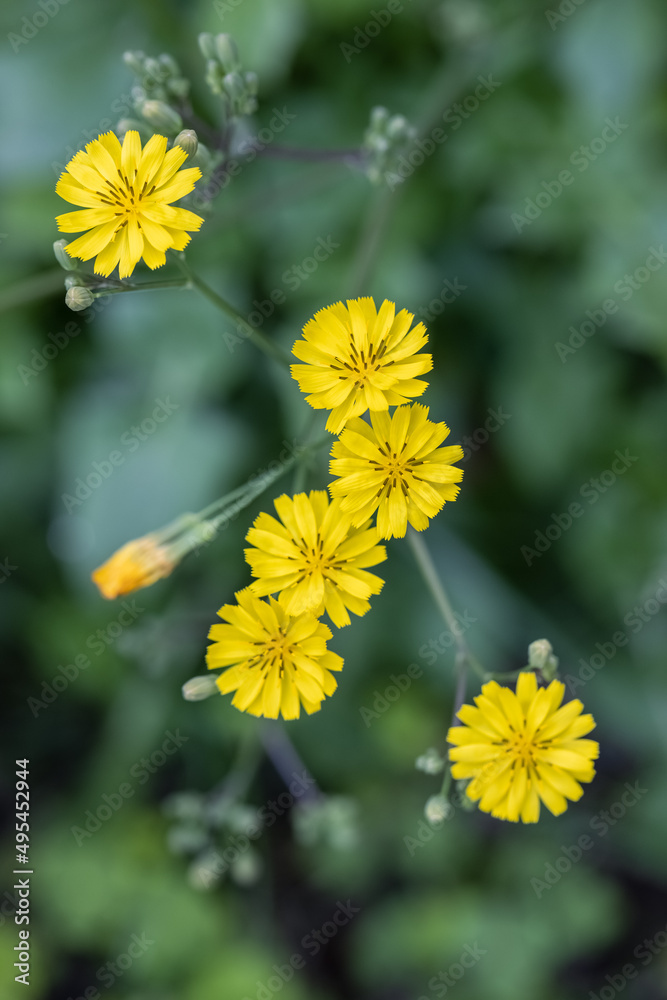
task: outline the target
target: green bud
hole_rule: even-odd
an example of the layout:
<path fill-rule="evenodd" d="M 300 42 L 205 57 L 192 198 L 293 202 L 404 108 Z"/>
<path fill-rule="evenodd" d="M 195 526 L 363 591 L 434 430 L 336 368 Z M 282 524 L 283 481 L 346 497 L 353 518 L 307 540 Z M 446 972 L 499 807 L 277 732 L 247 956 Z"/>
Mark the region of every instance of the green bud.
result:
<path fill-rule="evenodd" d="M 169 75 L 175 77 L 180 76 L 180 67 L 174 58 L 170 54 L 164 53 L 159 56 L 158 62 Z"/>
<path fill-rule="evenodd" d="M 198 147 L 198 141 L 196 131 L 189 129 L 187 129 L 180 132 L 176 137 L 173 144 L 182 147 L 188 155 L 188 158 L 192 158 L 196 155 Z"/>
<path fill-rule="evenodd" d="M 244 75 L 247 92 L 253 97 L 258 94 L 259 84 L 259 79 L 256 73 L 248 70 Z"/>
<path fill-rule="evenodd" d="M 165 815 L 172 818 L 188 822 L 198 821 L 202 819 L 204 814 L 204 798 L 202 794 L 192 791 L 186 791 L 172 794 L 165 799 L 162 804 L 162 810 Z"/>
<path fill-rule="evenodd" d="M 227 865 L 221 855 L 213 848 L 199 855 L 188 870 L 188 881 L 193 888 L 203 891 L 211 889 L 221 878 Z"/>
<path fill-rule="evenodd" d="M 133 72 L 139 76 L 143 76 L 145 71 L 144 68 L 144 62 L 146 58 L 144 51 L 136 50 L 138 51 L 126 51 L 123 55 L 123 61 Z"/>
<path fill-rule="evenodd" d="M 247 848 L 232 865 L 230 871 L 230 876 L 235 883 L 242 886 L 249 886 L 255 884 L 260 878 L 262 871 L 262 860 L 258 852 L 251 848 Z"/>
<path fill-rule="evenodd" d="M 86 286 L 76 285 L 67 289 L 65 298 L 66 304 L 72 311 L 81 311 L 91 306 L 95 298 L 94 294 Z"/>
<path fill-rule="evenodd" d="M 258 825 L 258 821 L 257 810 L 248 805 L 240 803 L 233 803 L 228 809 L 226 816 L 226 823 L 233 832 L 237 833 L 244 832 L 250 825 Z"/>
<path fill-rule="evenodd" d="M 444 795 L 439 794 L 432 796 L 427 800 L 424 811 L 425 816 L 428 822 L 432 824 L 439 824 L 450 818 L 454 813 L 453 807 Z"/>
<path fill-rule="evenodd" d="M 404 138 L 411 133 L 411 129 L 406 118 L 401 115 L 395 115 L 388 121 L 386 129 L 386 136 L 390 139 Z"/>
<path fill-rule="evenodd" d="M 184 824 L 171 827 L 167 834 L 167 844 L 170 851 L 176 854 L 193 854 L 203 849 L 206 845 L 208 841 L 208 835 L 206 831 L 197 825 L 186 825 Z"/>
<path fill-rule="evenodd" d="M 529 667 L 535 670 L 540 670 L 546 680 L 553 680 L 556 675 L 558 667 L 558 659 L 553 654 L 553 648 L 548 640 L 542 639 L 531 643 L 528 648 L 528 663 Z"/>
<path fill-rule="evenodd" d="M 179 98 L 186 98 L 190 89 L 190 82 L 186 78 L 180 77 L 172 78 L 167 82 L 167 90 L 169 94 Z"/>
<path fill-rule="evenodd" d="M 69 242 L 63 238 L 53 243 L 53 249 L 55 257 L 59 265 L 66 271 L 76 271 L 79 266 L 79 262 L 68 255 L 65 249 Z"/>
<path fill-rule="evenodd" d="M 371 110 L 370 127 L 376 129 L 385 125 L 389 117 L 388 109 L 382 106 L 376 106 Z"/>
<path fill-rule="evenodd" d="M 415 761 L 415 768 L 429 775 L 435 775 L 441 773 L 444 769 L 446 762 L 435 748 L 430 748 Z"/>
<path fill-rule="evenodd" d="M 156 83 L 162 82 L 166 74 L 159 61 L 151 57 L 147 57 L 144 62 L 144 76 L 149 78 Z"/>
<path fill-rule="evenodd" d="M 182 685 L 182 695 L 185 700 L 192 701 L 204 700 L 215 694 L 219 693 L 214 675 L 200 675 L 191 678 Z"/>
<path fill-rule="evenodd" d="M 216 60 L 216 50 L 215 41 L 213 35 L 209 33 L 200 33 L 198 37 L 198 44 L 203 56 L 207 60 Z"/>
<path fill-rule="evenodd" d="M 215 53 L 225 72 L 228 73 L 239 70 L 241 65 L 238 50 L 235 42 L 231 35 L 222 33 L 215 36 L 214 43 Z"/>
<path fill-rule="evenodd" d="M 164 102 L 155 100 L 146 100 L 141 106 L 139 110 L 141 114 L 150 125 L 156 129 L 162 130 L 168 133 L 177 133 L 181 131 L 183 124 L 181 116 L 172 108 Z"/>
<path fill-rule="evenodd" d="M 246 95 L 246 87 L 243 79 L 238 72 L 229 72 L 224 77 L 222 81 L 222 85 L 225 91 L 233 103 L 243 101 Z"/>
<path fill-rule="evenodd" d="M 214 94 L 219 95 L 222 93 L 222 71 L 219 63 L 214 58 L 207 61 L 206 70 L 206 81 Z"/>

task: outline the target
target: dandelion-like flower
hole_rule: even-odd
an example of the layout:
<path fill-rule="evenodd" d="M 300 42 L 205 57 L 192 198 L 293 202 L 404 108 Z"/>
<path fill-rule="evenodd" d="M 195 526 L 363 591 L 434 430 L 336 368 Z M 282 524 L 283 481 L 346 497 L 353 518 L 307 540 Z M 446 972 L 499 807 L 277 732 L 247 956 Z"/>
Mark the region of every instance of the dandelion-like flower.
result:
<path fill-rule="evenodd" d="M 158 580 L 170 575 L 176 563 L 168 548 L 160 544 L 155 536 L 149 535 L 126 543 L 118 550 L 102 565 L 92 573 L 92 578 L 103 596 L 108 599 L 113 599 L 141 588 L 149 586 Z"/>
<path fill-rule="evenodd" d="M 352 529 L 350 518 L 342 514 L 339 500 L 329 501 L 326 491 L 311 491 L 309 495 L 301 493 L 291 497 L 284 495 L 273 501 L 279 520 L 266 513 L 260 514 L 247 534 L 247 540 L 253 547 L 245 550 L 245 557 L 257 579 L 249 589 L 257 596 L 279 593 L 279 601 L 288 614 L 296 615 L 310 610 L 318 617 L 326 611 L 336 626 L 340 628 L 350 623 L 348 610 L 360 616 L 370 610 L 369 597 L 381 591 L 384 581 L 364 569 L 386 560 L 386 548 L 378 543 L 377 529 L 365 525 Z"/>
<path fill-rule="evenodd" d="M 66 201 L 83 207 L 81 211 L 64 213 L 56 218 L 60 232 L 72 233 L 90 230 L 66 246 L 69 256 L 87 260 L 95 256 L 94 272 L 108 277 L 118 263 L 120 278 L 128 277 L 142 258 L 152 270 L 165 264 L 167 249 L 183 250 L 191 239 L 186 230 L 198 231 L 204 219 L 192 212 L 170 204 L 191 192 L 202 173 L 196 166 L 178 171 L 187 158 L 187 152 L 177 144 L 167 151 L 167 138 L 153 134 L 143 149 L 138 132 L 131 130 L 126 133 L 122 145 L 114 132 L 108 132 L 87 144 L 86 149 L 76 153 L 57 182 L 56 191 Z"/>
<path fill-rule="evenodd" d="M 524 672 L 519 676 L 515 693 L 493 681 L 483 685 L 481 695 L 475 698 L 476 707 L 464 704 L 457 715 L 464 725 L 451 727 L 446 738 L 454 747 L 449 751 L 454 779 L 471 779 L 466 789 L 469 799 L 479 802 L 479 808 L 497 818 L 515 822 L 534 823 L 539 819 L 540 799 L 555 816 L 566 811 L 568 800 L 577 801 L 583 793 L 580 782 L 590 782 L 596 773 L 592 762 L 599 754 L 599 743 L 581 738 L 596 727 L 591 714 L 582 715 L 583 704 L 577 698 L 561 707 L 565 686 L 555 679 L 545 688 L 538 689 L 534 672 Z"/>
<path fill-rule="evenodd" d="M 209 638 L 215 641 L 207 649 L 206 657 L 208 669 L 227 668 L 215 681 L 222 694 L 236 691 L 232 704 L 241 711 L 276 719 L 280 712 L 285 720 L 299 719 L 301 705 L 309 715 L 319 710 L 324 699 L 336 690 L 337 683 L 331 671 L 340 671 L 343 666 L 342 658 L 327 648 L 326 644 L 332 633 L 329 628 L 307 612 L 292 618 L 273 597 L 267 602 L 251 594 L 247 588 L 235 594 L 238 605 L 225 605 L 217 612 L 226 624 L 216 624 L 211 627 Z"/>
<path fill-rule="evenodd" d="M 349 419 L 370 411 L 386 411 L 389 406 L 401 405 L 424 392 L 428 384 L 416 377 L 432 370 L 432 356 L 418 353 L 428 340 L 424 325 L 420 322 L 410 329 L 414 316 L 404 309 L 395 315 L 395 304 L 385 299 L 378 311 L 371 297 L 347 300 L 347 307 L 340 302 L 318 311 L 303 329 L 304 339 L 294 343 L 293 353 L 306 364 L 292 366 L 291 371 L 302 392 L 311 394 L 305 398 L 314 409 L 331 409 L 326 429 L 337 435 Z"/>
<path fill-rule="evenodd" d="M 456 499 L 463 472 L 451 464 L 462 458 L 463 452 L 460 446 L 439 447 L 450 432 L 445 423 L 434 423 L 428 420 L 428 408 L 419 404 L 398 408 L 391 417 L 385 413 L 370 413 L 371 425 L 357 417 L 348 422 L 340 437 L 333 445 L 331 452 L 330 472 L 341 477 L 328 486 L 332 497 L 341 498 L 341 511 L 352 516 L 352 525 L 359 527 L 377 510 L 377 528 L 379 538 L 401 537 L 405 535 L 408 521 L 417 531 L 425 529 L 445 503 Z"/>

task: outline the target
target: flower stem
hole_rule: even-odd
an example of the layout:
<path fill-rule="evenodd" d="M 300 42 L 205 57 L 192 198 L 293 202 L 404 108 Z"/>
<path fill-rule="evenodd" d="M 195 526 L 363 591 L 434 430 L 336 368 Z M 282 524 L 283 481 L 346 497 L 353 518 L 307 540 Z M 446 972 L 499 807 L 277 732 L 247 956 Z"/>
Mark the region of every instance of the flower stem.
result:
<path fill-rule="evenodd" d="M 114 287 L 107 288 L 103 287 L 91 287 L 96 297 L 130 292 L 161 289 L 164 288 L 175 288 L 188 289 L 192 287 L 189 279 L 171 279 L 160 281 L 149 281 L 137 284 L 125 284 Z"/>
<path fill-rule="evenodd" d="M 259 732 L 260 740 L 268 757 L 288 787 L 297 778 L 305 777 L 307 786 L 300 797 L 302 801 L 314 801 L 320 798 L 322 794 L 315 780 L 303 762 L 291 741 L 284 727 L 278 722 L 270 720 L 263 720 Z"/>
<path fill-rule="evenodd" d="M 465 667 L 471 667 L 481 678 L 486 679 L 486 672 L 468 648 L 448 597 L 423 539 L 412 527 L 408 527 L 407 537 L 418 567 L 427 586 L 434 600 L 455 640 L 457 648 L 457 665 L 459 669 L 459 687 L 462 683 L 460 673 Z"/>
<path fill-rule="evenodd" d="M 258 330 L 251 326 L 248 322 L 236 309 L 190 269 L 182 254 L 174 254 L 177 264 L 192 286 L 202 293 L 205 297 L 237 324 L 245 336 L 255 344 L 262 351 L 289 369 L 291 362 L 290 355 Z"/>

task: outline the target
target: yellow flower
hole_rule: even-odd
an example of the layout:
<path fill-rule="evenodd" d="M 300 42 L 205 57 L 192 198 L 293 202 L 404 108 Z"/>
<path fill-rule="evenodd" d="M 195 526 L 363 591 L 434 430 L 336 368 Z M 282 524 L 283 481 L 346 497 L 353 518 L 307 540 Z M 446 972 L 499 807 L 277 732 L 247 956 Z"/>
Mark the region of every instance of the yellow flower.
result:
<path fill-rule="evenodd" d="M 311 491 L 308 497 L 304 492 L 291 497 L 284 495 L 273 501 L 280 521 L 266 513 L 260 514 L 247 534 L 247 541 L 254 547 L 245 550 L 246 559 L 258 580 L 249 587 L 253 594 L 260 596 L 279 592 L 279 602 L 288 614 L 297 615 L 310 610 L 319 618 L 326 610 L 334 624 L 340 628 L 350 623 L 349 610 L 361 617 L 370 609 L 369 597 L 380 592 L 384 581 L 363 569 L 386 560 L 386 549 L 378 543 L 377 530 L 365 525 L 357 529 L 352 528 L 349 517 L 341 514 L 339 500 L 329 501 L 326 491 Z"/>
<path fill-rule="evenodd" d="M 63 199 L 73 204 L 83 206 L 83 210 L 59 215 L 56 220 L 60 231 L 70 233 L 90 230 L 66 246 L 68 255 L 86 260 L 96 257 L 94 272 L 108 277 L 120 261 L 119 274 L 121 278 L 131 275 L 141 257 L 152 270 L 165 264 L 167 249 L 183 250 L 191 238 L 185 230 L 198 230 L 204 219 L 189 211 L 169 204 L 190 193 L 201 174 L 199 168 L 178 169 L 187 158 L 187 153 L 178 145 L 167 151 L 167 138 L 154 134 L 142 149 L 139 133 L 131 130 L 126 133 L 122 146 L 113 132 L 108 132 L 87 144 L 86 151 L 77 152 L 57 182 L 56 191 Z"/>
<path fill-rule="evenodd" d="M 580 739 L 596 727 L 592 715 L 581 715 L 583 704 L 575 699 L 560 708 L 565 688 L 561 682 L 554 680 L 545 688 L 538 689 L 534 672 L 524 672 L 519 676 L 515 693 L 493 681 L 482 686 L 482 694 L 475 699 L 477 707 L 463 705 L 457 716 L 464 724 L 450 728 L 446 739 L 455 746 L 449 753 L 455 779 L 472 779 L 465 792 L 472 801 L 479 801 L 479 808 L 499 819 L 532 823 L 539 819 L 540 799 L 555 816 L 567 809 L 567 800 L 577 801 L 583 793 L 580 782 L 590 782 L 595 773 L 592 761 L 599 756 L 599 745 L 594 740 Z"/>
<path fill-rule="evenodd" d="M 370 297 L 347 301 L 347 308 L 340 302 L 320 310 L 303 328 L 304 339 L 295 343 L 292 353 L 307 364 L 292 366 L 291 371 L 302 392 L 309 393 L 306 400 L 314 409 L 331 409 L 325 428 L 337 435 L 350 418 L 359 416 L 368 411 L 385 411 L 391 406 L 403 404 L 424 392 L 428 383 L 416 378 L 432 369 L 432 357 L 428 354 L 416 354 L 427 342 L 426 330 L 421 321 L 410 331 L 414 316 L 403 309 L 395 316 L 395 304 L 385 299 L 378 312 Z"/>
<path fill-rule="evenodd" d="M 104 598 L 112 599 L 150 585 L 160 579 L 170 575 L 176 564 L 166 547 L 159 544 L 155 536 L 148 536 L 128 542 L 118 550 L 102 565 L 92 573 L 92 578 Z"/>
<path fill-rule="evenodd" d="M 371 425 L 358 418 L 351 419 L 331 449 L 330 473 L 341 477 L 328 486 L 332 496 L 341 498 L 341 511 L 352 516 L 352 523 L 356 528 L 363 523 L 377 510 L 377 529 L 380 538 L 401 537 L 405 535 L 408 521 L 417 531 L 423 530 L 447 501 L 456 500 L 463 472 L 451 464 L 464 456 L 460 446 L 439 447 L 450 432 L 445 424 L 428 421 L 428 407 L 415 404 L 398 408 L 391 418 L 385 413 L 370 414 Z"/>
<path fill-rule="evenodd" d="M 330 671 L 340 671 L 343 666 L 343 658 L 325 648 L 332 631 L 308 612 L 294 617 L 288 615 L 277 601 L 270 597 L 269 603 L 253 596 L 247 588 L 235 594 L 238 605 L 224 605 L 217 613 L 227 624 L 216 624 L 211 627 L 209 638 L 215 641 L 208 647 L 206 658 L 209 669 L 228 668 L 218 676 L 216 683 L 223 694 L 236 691 L 232 704 L 241 711 L 276 719 L 280 712 L 285 720 L 298 719 L 302 705 L 308 714 L 318 711 L 324 698 L 336 691 L 337 683 Z"/>

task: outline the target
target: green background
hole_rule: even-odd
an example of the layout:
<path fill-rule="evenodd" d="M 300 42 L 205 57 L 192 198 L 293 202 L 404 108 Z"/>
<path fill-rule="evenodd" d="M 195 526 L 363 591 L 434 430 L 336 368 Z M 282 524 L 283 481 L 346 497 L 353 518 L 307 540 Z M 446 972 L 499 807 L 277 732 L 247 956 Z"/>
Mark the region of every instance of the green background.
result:
<path fill-rule="evenodd" d="M 358 32 L 386 7 L 349 0 L 251 0 L 230 4 L 69 0 L 18 50 L 11 40 L 40 9 L 37 3 L 3 4 L 2 45 L 0 443 L 0 624 L 4 653 L 2 916 L 3 997 L 66 1000 L 90 990 L 129 1000 L 262 1000 L 264 985 L 297 953 L 306 962 L 277 992 L 290 998 L 398 1000 L 454 994 L 458 1000 L 550 1000 L 594 996 L 656 999 L 667 995 L 667 949 L 643 950 L 666 927 L 665 610 L 654 597 L 667 577 L 666 267 L 637 272 L 666 236 L 664 6 L 657 1 L 588 0 L 546 8 L 518 0 L 444 5 L 413 0 L 362 48 Z M 250 580 L 242 554 L 244 533 L 275 494 L 267 493 L 169 579 L 135 595 L 135 622 L 108 646 L 96 644 L 96 631 L 113 632 L 122 604 L 102 601 L 88 576 L 118 546 L 230 491 L 277 459 L 287 442 L 301 440 L 311 417 L 294 381 L 246 341 L 229 350 L 227 321 L 195 292 L 160 291 L 111 297 L 93 314 L 69 312 L 51 249 L 62 204 L 53 191 L 58 172 L 85 139 L 114 126 L 134 80 L 120 58 L 126 49 L 172 53 L 191 80 L 198 113 L 215 125 L 217 104 L 205 87 L 197 37 L 200 30 L 232 32 L 246 68 L 258 72 L 260 104 L 249 133 L 269 124 L 276 107 L 296 116 L 275 144 L 324 149 L 357 147 L 375 104 L 405 115 L 425 136 L 490 73 L 500 85 L 437 147 L 393 192 L 345 164 L 260 156 L 222 191 L 188 252 L 193 267 L 246 315 L 277 288 L 287 296 L 261 329 L 288 349 L 317 308 L 364 293 L 432 316 L 428 326 L 435 365 L 425 401 L 458 441 L 482 432 L 490 409 L 508 414 L 499 430 L 469 451 L 460 499 L 442 512 L 424 536 L 457 608 L 471 620 L 466 639 L 489 670 L 522 667 L 529 641 L 547 636 L 584 702 L 597 719 L 601 753 L 597 778 L 565 815 L 525 828 L 459 809 L 436 831 L 423 826 L 423 806 L 440 782 L 415 770 L 414 759 L 430 745 L 443 749 L 453 698 L 453 649 L 426 658 L 423 648 L 444 630 L 403 540 L 389 542 L 383 593 L 330 644 L 346 658 L 338 690 L 317 715 L 288 725 L 289 738 L 331 802 L 319 825 L 296 807 L 264 831 L 237 871 L 206 891 L 192 886 L 189 857 L 173 848 L 202 837 L 193 822 L 176 821 L 164 804 L 173 793 L 210 793 L 233 770 L 240 740 L 250 747 L 260 727 L 221 698 L 187 704 L 179 687 L 202 670 L 207 631 L 217 609 Z M 13 760 L 31 759 L 31 987 L 13 983 Z M 178 408 L 84 501 L 68 513 L 63 498 L 155 408 L 155 399 L 170 399 Z M 254 812 L 285 790 L 275 765 L 295 769 L 280 745 L 249 774 L 243 799 Z M 129 780 L 134 794 L 79 846 L 71 830 Z M 349 898 L 359 910 L 314 956 L 304 937 L 325 924 Z M 111 986 L 97 971 L 125 953 L 133 934 L 153 942 Z M 320 238 L 341 246 L 293 289 L 283 275 L 311 255 Z M 49 704 L 32 711 L 30 704 L 82 653 L 91 661 Z M 188 740 L 145 780 L 138 765 L 177 730 Z M 72 322 L 78 333 L 27 380 L 23 370 Z M 412 662 L 424 671 L 394 703 L 375 700 Z M 613 484 L 593 484 L 627 448 L 634 461 Z M 558 350 L 588 319 L 599 322 L 570 354 Z M 328 480 L 323 453 L 309 470 L 308 487 L 323 488 Z M 560 858 L 584 835 L 593 844 L 571 868 Z M 559 536 L 555 520 L 577 501 L 584 512 Z M 522 554 L 550 524 L 551 545 L 538 555 Z M 465 946 L 484 954 L 457 981 Z M 445 306 L 439 294 L 456 281 L 466 289 Z M 613 141 L 599 141 L 607 118 L 620 123 Z M 627 782 L 640 790 L 635 805 L 620 806 Z M 221 849 L 231 836 L 228 815 L 218 834 Z"/>

